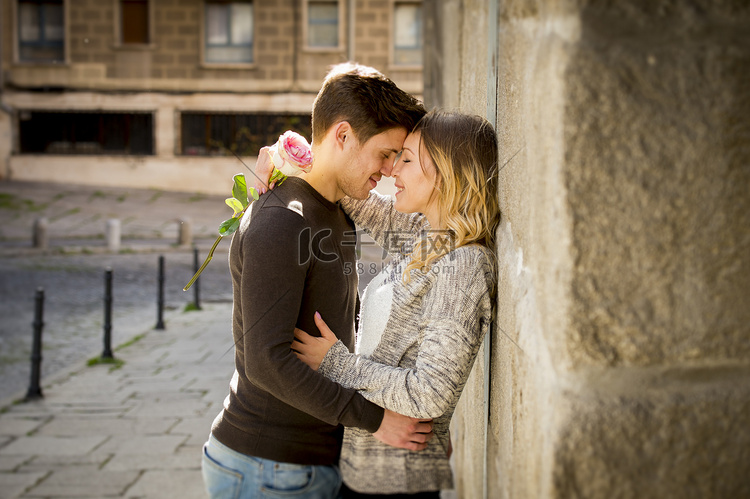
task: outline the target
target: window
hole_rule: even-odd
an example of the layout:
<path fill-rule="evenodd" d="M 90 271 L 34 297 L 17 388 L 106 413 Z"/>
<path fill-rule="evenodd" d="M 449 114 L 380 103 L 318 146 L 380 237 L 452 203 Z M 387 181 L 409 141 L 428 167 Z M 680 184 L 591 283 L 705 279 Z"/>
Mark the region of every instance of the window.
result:
<path fill-rule="evenodd" d="M 205 61 L 209 63 L 253 63 L 253 42 L 254 36 L 253 13 L 253 3 L 246 1 L 237 1 L 233 2 L 221 1 L 206 1 L 205 8 Z"/>
<path fill-rule="evenodd" d="M 394 5 L 394 25 L 393 29 L 394 35 L 394 39 L 393 61 L 395 65 L 412 66 L 418 66 L 422 65 L 423 32 L 422 31 L 422 7 L 420 3 L 410 2 L 396 2 Z"/>
<path fill-rule="evenodd" d="M 146 44 L 150 43 L 149 28 L 149 6 L 147 0 L 121 0 L 120 4 L 121 24 L 121 44 Z"/>
<path fill-rule="evenodd" d="M 154 155 L 153 124 L 153 115 L 149 113 L 117 113 L 20 111 L 19 116 L 19 132 L 20 152 L 30 154 L 85 155 Z"/>
<path fill-rule="evenodd" d="M 23 62 L 64 62 L 64 9 L 62 0 L 35 1 L 31 0 L 18 0 L 18 36 L 19 60 Z"/>
<path fill-rule="evenodd" d="M 233 152 L 241 156 L 257 156 L 261 147 L 275 143 L 283 132 L 291 129 L 306 137 L 311 137 L 311 114 L 273 114 L 261 113 L 255 114 L 182 112 L 181 119 L 182 154 L 194 156 L 232 155 Z"/>
<path fill-rule="evenodd" d="M 339 48 L 339 1 L 320 1 L 308 0 L 307 5 L 307 46 L 310 48 Z"/>

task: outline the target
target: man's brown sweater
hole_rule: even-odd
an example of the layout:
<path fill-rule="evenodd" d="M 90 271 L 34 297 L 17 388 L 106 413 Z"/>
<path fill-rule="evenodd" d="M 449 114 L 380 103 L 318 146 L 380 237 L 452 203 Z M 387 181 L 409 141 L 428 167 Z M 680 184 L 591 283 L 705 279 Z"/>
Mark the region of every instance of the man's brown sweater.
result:
<path fill-rule="evenodd" d="M 357 305 L 357 282 L 354 225 L 337 204 L 329 202 L 302 179 L 290 177 L 280 186 L 261 196 L 244 217 L 232 240 L 229 252 L 229 262 L 233 285 L 233 334 L 235 345 L 235 371 L 223 409 L 213 423 L 212 434 L 223 444 L 243 454 L 284 462 L 304 464 L 335 464 L 339 457 L 343 425 L 358 427 L 374 433 L 382 421 L 383 409 L 366 400 L 354 390 L 344 388 L 313 371 L 298 359 L 290 347 L 295 326 L 314 335 L 319 335 L 313 315 L 318 311 L 351 351 L 354 343 L 354 322 Z"/>

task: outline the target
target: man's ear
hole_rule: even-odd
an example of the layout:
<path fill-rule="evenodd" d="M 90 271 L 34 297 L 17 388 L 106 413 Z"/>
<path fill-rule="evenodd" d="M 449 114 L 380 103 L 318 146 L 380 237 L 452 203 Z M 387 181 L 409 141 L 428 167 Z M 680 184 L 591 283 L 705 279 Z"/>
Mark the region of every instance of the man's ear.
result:
<path fill-rule="evenodd" d="M 343 149 L 347 144 L 347 142 L 354 140 L 353 131 L 351 125 L 346 121 L 341 121 L 334 125 L 334 135 L 337 147 Z"/>

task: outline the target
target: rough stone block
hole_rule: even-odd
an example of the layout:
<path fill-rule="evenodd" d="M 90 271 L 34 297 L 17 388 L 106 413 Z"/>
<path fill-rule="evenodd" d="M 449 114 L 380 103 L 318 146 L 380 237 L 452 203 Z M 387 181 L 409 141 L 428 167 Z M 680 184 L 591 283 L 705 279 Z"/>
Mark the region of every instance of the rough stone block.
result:
<path fill-rule="evenodd" d="M 698 16 L 685 4 L 658 14 L 645 3 L 630 8 L 591 6 L 582 11 L 580 37 L 565 74 L 565 128 L 567 205 L 572 217 L 571 253 L 575 258 L 572 283 L 573 306 L 567 341 L 571 364 L 648 365 L 676 362 L 750 360 L 750 311 L 746 298 L 750 292 L 750 241 L 749 152 L 746 139 L 750 124 L 750 94 L 741 82 L 750 77 L 749 36 L 739 34 L 742 22 L 719 29 L 727 21 L 719 5 Z"/>
<path fill-rule="evenodd" d="M 566 393 L 559 407 L 564 409 L 558 430 L 554 456 L 554 497 L 616 497 L 703 498 L 750 497 L 750 387 L 736 379 L 695 387 L 685 386 L 674 389 L 662 389 L 657 381 L 648 389 L 608 394 L 597 390 Z"/>

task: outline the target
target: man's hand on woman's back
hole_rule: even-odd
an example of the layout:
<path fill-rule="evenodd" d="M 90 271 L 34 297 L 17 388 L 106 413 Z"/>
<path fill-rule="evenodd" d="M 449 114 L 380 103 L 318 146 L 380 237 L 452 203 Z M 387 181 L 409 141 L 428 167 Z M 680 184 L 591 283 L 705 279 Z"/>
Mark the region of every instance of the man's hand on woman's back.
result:
<path fill-rule="evenodd" d="M 413 451 L 420 451 L 425 449 L 428 443 L 434 436 L 432 429 L 433 424 L 432 420 L 422 420 L 401 415 L 386 409 L 380 428 L 372 435 L 382 442 L 397 448 L 402 448 Z"/>

